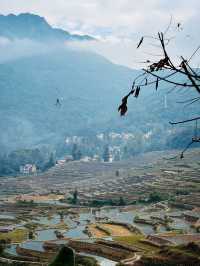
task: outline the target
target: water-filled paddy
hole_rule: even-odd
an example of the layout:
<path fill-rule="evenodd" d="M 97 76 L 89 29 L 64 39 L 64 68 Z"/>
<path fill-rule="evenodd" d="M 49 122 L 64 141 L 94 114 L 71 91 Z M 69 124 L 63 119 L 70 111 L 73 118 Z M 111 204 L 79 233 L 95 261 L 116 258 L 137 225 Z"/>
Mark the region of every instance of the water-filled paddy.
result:
<path fill-rule="evenodd" d="M 37 241 L 28 241 L 24 243 L 23 243 L 20 245 L 22 248 L 35 250 L 38 251 L 44 251 L 43 246 L 43 242 Z"/>
<path fill-rule="evenodd" d="M 79 253 L 80 255 L 84 255 L 86 256 L 95 258 L 99 263 L 101 266 L 112 266 L 116 265 L 116 262 L 102 257 L 98 256 L 85 253 Z"/>
<path fill-rule="evenodd" d="M 127 211 L 121 210 L 118 208 L 103 208 L 99 211 L 95 212 L 91 210 L 82 210 L 79 214 L 75 215 L 69 214 L 64 216 L 62 222 L 67 225 L 68 229 L 58 230 L 67 238 L 77 238 L 82 239 L 89 240 L 88 235 L 84 231 L 85 227 L 90 223 L 94 223 L 98 220 L 103 218 L 115 221 L 133 224 L 140 229 L 143 233 L 148 234 L 156 233 L 151 225 L 134 223 L 134 217 L 137 215 L 147 218 L 152 216 L 156 216 L 157 212 L 146 212 L 142 209 L 140 210 L 136 209 Z M 25 248 L 34 250 L 43 251 L 43 242 L 50 240 L 56 240 L 57 238 L 55 233 L 56 227 L 61 222 L 61 218 L 59 214 L 55 214 L 48 217 L 47 216 L 39 217 L 34 221 L 42 225 L 49 226 L 49 229 L 40 230 L 36 231 L 36 236 L 34 240 L 26 242 L 20 245 Z M 182 229 L 191 232 L 190 224 L 184 220 L 180 218 L 173 218 L 173 222 L 171 226 L 176 229 Z M 116 264 L 115 262 L 99 257 L 94 256 L 99 262 L 101 266 L 111 266 Z M 15 244 L 6 250 L 11 254 L 16 255 Z M 165 226 L 160 226 L 157 232 L 165 232 L 166 230 Z M 159 214 L 164 214 L 165 212 L 160 211 Z M 56 241 L 62 241 L 61 239 Z M 111 241 L 112 237 L 109 238 Z M 167 213 L 170 215 L 170 212 Z"/>
<path fill-rule="evenodd" d="M 144 213 L 143 210 L 122 211 L 118 208 L 103 208 L 94 214 L 90 211 L 83 212 L 75 218 L 73 218 L 69 215 L 64 216 L 63 222 L 70 228 L 67 230 L 61 230 L 61 231 L 65 237 L 74 238 L 88 238 L 88 235 L 83 232 L 88 222 L 93 223 L 97 222 L 95 218 L 107 218 L 111 220 L 116 221 L 133 224 L 140 229 L 143 233 L 148 234 L 146 235 L 156 233 L 151 225 L 134 223 L 134 217 L 139 215 L 140 216 L 148 218 L 148 217 L 153 216 L 157 214 L 156 212 Z M 48 229 L 44 230 L 37 231 L 37 235 L 35 240 L 43 241 L 48 240 L 55 240 L 56 236 L 54 232 L 56 229 Z M 190 226 L 184 219 L 178 218 L 173 218 L 173 222 L 171 223 L 171 227 L 175 229 L 180 229 L 185 230 L 189 232 L 193 232 L 193 230 Z M 38 223 L 50 226 L 54 226 L 60 223 L 60 216 L 56 214 L 51 217 L 40 217 L 37 221 Z M 165 232 L 166 230 L 165 226 L 160 226 L 157 232 Z"/>

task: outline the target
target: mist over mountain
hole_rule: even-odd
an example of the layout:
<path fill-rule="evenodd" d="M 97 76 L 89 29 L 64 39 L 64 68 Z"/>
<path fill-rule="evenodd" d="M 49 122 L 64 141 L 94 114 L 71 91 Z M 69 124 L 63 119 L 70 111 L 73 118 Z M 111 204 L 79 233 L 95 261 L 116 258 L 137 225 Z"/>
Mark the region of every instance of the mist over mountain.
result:
<path fill-rule="evenodd" d="M 64 145 L 66 136 L 84 136 L 91 140 L 93 136 L 103 132 L 108 135 L 112 132 L 122 133 L 126 132 L 132 133 L 132 141 L 123 142 L 123 146 L 128 145 L 130 149 L 143 151 L 161 149 L 168 147 L 184 146 L 192 133 L 191 129 L 174 129 L 167 123 L 171 120 L 187 118 L 198 111 L 196 107 L 185 109 L 181 106 L 176 104 L 176 99 L 184 98 L 187 92 L 173 93 L 166 96 L 165 87 L 156 93 L 152 87 L 143 91 L 138 99 L 129 99 L 129 111 L 126 117 L 120 117 L 116 110 L 122 98 L 128 90 L 134 77 L 139 73 L 138 71 L 114 64 L 100 55 L 77 49 L 73 49 L 72 45 L 68 46 L 63 42 L 73 40 L 80 41 L 93 39 L 89 37 L 73 35 L 60 29 L 53 29 L 43 18 L 30 14 L 0 16 L 0 37 L 8 39 L 8 43 L 4 42 L 1 46 L 0 83 L 0 120 L 0 145 L 1 153 L 7 153 L 17 149 L 47 146 L 53 149 L 59 145 Z M 176 137 L 180 130 L 184 137 L 181 141 Z M 61 105 L 55 106 L 58 98 Z M 116 141 L 113 145 L 122 145 Z M 108 138 L 105 142 L 114 141 Z"/>
<path fill-rule="evenodd" d="M 19 147 L 24 144 L 29 146 L 38 143 L 54 143 L 58 140 L 66 135 L 79 134 L 84 134 L 88 131 L 98 131 L 101 124 L 105 125 L 110 118 L 117 115 L 116 111 L 118 102 L 123 93 L 121 90 L 130 81 L 132 72 L 124 67 L 116 66 L 98 55 L 65 49 L 61 51 L 50 52 L 51 54 L 30 57 L 21 59 L 0 65 L 0 76 L 1 96 L 0 100 L 1 110 L 1 136 L 2 144 L 10 146 L 16 145 Z M 55 106 L 57 98 L 60 98 L 61 106 Z"/>

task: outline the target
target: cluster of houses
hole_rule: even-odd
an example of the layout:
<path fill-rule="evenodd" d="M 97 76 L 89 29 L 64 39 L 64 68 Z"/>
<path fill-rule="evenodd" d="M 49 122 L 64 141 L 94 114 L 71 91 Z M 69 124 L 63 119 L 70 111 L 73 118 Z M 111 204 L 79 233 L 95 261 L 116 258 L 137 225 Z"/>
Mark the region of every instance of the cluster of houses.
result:
<path fill-rule="evenodd" d="M 33 175 L 37 173 L 37 168 L 35 164 L 26 164 L 22 166 L 20 166 L 20 174 L 27 175 L 31 175 L 29 174 Z"/>

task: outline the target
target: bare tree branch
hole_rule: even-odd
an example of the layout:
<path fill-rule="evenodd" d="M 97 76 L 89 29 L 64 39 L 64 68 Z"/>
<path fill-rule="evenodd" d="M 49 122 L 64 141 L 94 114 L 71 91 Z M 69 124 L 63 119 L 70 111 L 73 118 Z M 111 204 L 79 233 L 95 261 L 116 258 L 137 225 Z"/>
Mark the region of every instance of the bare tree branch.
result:
<path fill-rule="evenodd" d="M 193 121 L 199 120 L 200 118 L 200 117 L 197 117 L 195 118 L 182 121 L 174 122 L 168 122 L 172 125 L 174 125 L 186 123 Z"/>
<path fill-rule="evenodd" d="M 158 44 L 150 44 L 154 46 L 161 49 L 161 53 L 157 54 L 147 53 L 155 57 L 160 57 L 160 59 L 152 60 L 148 59 L 142 63 L 148 63 L 147 67 L 142 69 L 143 72 L 134 79 L 131 89 L 130 93 L 125 96 L 122 100 L 122 103 L 119 108 L 121 115 L 125 115 L 128 109 L 127 105 L 129 96 L 134 93 L 136 99 L 139 95 L 140 89 L 155 84 L 156 91 L 159 88 L 160 84 L 164 82 L 167 84 L 175 85 L 167 92 L 169 93 L 176 89 L 184 88 L 187 89 L 195 89 L 200 95 L 200 75 L 197 69 L 191 67 L 190 62 L 200 49 L 200 46 L 197 47 L 187 61 L 182 55 L 180 58 L 180 62 L 177 66 L 173 61 L 172 58 L 168 53 L 166 46 L 176 37 L 166 37 L 166 35 L 169 31 L 172 23 L 173 18 L 171 16 L 169 24 L 164 32 L 158 32 L 157 36 L 143 36 L 138 43 L 137 48 L 139 48 L 146 38 L 151 39 Z M 191 99 L 187 99 L 178 103 L 186 103 L 186 106 L 193 104 L 200 101 L 200 96 Z M 200 117 L 195 117 L 187 120 L 175 122 L 168 122 L 172 125 L 187 123 L 193 121 L 198 121 Z M 192 140 L 183 151 L 181 154 L 181 158 L 183 158 L 183 153 L 195 142 L 200 142 L 200 137 L 196 136 L 192 138 Z M 178 30 L 182 29 L 181 24 L 178 22 L 177 27 Z M 154 80 L 151 79 L 154 78 Z"/>

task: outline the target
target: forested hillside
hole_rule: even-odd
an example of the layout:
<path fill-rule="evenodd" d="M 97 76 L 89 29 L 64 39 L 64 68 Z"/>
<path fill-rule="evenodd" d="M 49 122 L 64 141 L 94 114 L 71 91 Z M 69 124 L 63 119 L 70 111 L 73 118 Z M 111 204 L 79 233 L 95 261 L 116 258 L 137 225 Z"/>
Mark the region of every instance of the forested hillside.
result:
<path fill-rule="evenodd" d="M 159 86 L 159 91 L 155 92 L 155 88 L 149 88 L 143 91 L 138 99 L 132 97 L 129 102 L 129 111 L 127 117 L 120 117 L 117 110 L 122 98 L 129 89 L 133 79 L 138 73 L 138 71 L 114 64 L 103 57 L 94 53 L 69 46 L 64 43 L 65 39 L 62 31 L 62 38 L 58 38 L 57 31 L 50 26 L 43 18 L 27 14 L 19 16 L 0 16 L 0 34 L 14 45 L 16 41 L 25 38 L 37 45 L 37 52 L 32 50 L 25 54 L 9 57 L 9 49 L 1 51 L 4 60 L 1 60 L 0 69 L 0 88 L 1 92 L 0 103 L 1 122 L 0 127 L 0 155 L 8 154 L 13 151 L 27 149 L 48 149 L 48 156 L 53 152 L 60 156 L 70 154 L 73 143 L 73 136 L 80 136 L 83 141 L 78 143 L 83 155 L 102 155 L 105 145 L 117 148 L 122 154 L 120 158 L 126 158 L 141 152 L 171 148 L 183 147 L 189 142 L 192 135 L 192 127 L 173 127 L 169 125 L 169 121 L 189 118 L 198 113 L 197 106 L 185 106 L 176 102 L 191 97 L 192 93 L 185 89 L 181 91 L 168 93 L 171 88 Z M 124 137 L 114 138 L 109 136 L 113 132 L 119 134 L 131 134 L 130 138 Z M 28 28 L 32 29 L 32 34 L 28 34 L 25 26 L 28 22 Z M 12 23 L 17 23 L 17 30 L 12 31 Z M 103 139 L 99 140 L 96 135 L 104 133 Z M 71 143 L 65 144 L 66 138 L 71 138 Z M 48 38 L 51 32 L 51 40 Z"/>

